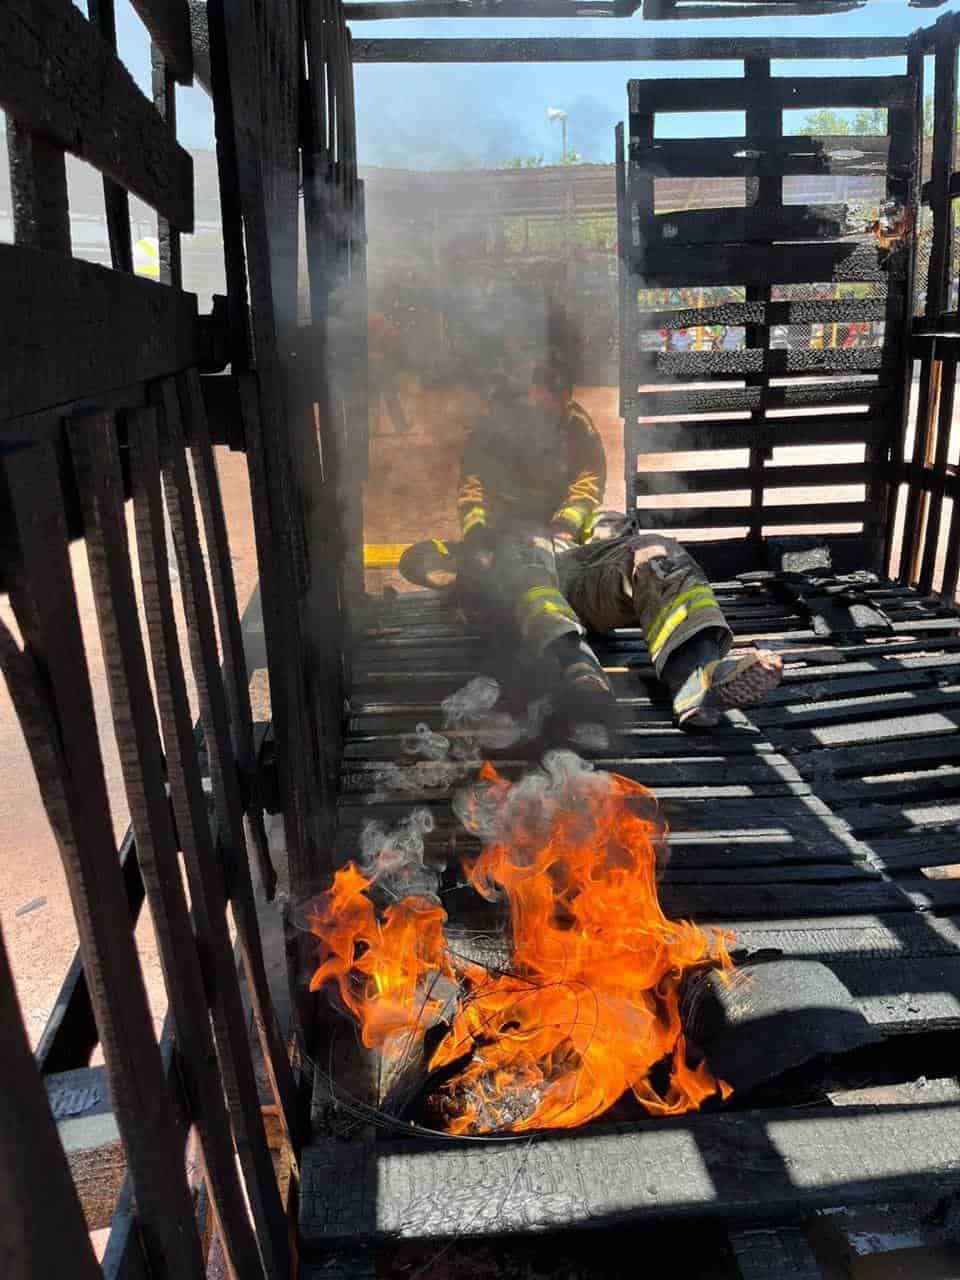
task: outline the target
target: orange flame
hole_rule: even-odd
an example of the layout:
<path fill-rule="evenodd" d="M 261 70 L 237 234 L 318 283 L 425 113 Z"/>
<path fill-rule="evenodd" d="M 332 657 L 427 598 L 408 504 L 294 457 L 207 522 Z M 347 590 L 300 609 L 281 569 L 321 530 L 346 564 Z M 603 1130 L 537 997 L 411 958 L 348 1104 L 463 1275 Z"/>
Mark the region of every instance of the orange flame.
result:
<path fill-rule="evenodd" d="M 455 1071 L 441 1089 L 444 1124 L 455 1134 L 577 1126 L 602 1114 L 630 1090 L 648 1113 L 667 1116 L 694 1109 L 713 1094 L 728 1097 L 729 1087 L 713 1078 L 705 1063 L 689 1066 L 678 997 L 684 973 L 698 966 L 730 967 L 724 936 L 711 936 L 691 923 L 667 920 L 656 892 L 656 844 L 661 835 L 650 791 L 620 776 L 583 772 L 549 805 L 521 793 L 497 837 L 465 870 L 481 895 L 506 895 L 512 928 L 511 972 L 493 972 L 455 958 L 445 949 L 442 908 L 427 898 L 407 898 L 386 910 L 381 924 L 366 891 L 371 883 L 352 865 L 337 874 L 332 890 L 323 895 L 312 925 L 328 953 L 312 979 L 311 990 L 336 980 L 343 1001 L 360 1022 L 364 1043 L 393 1055 L 408 1051 L 430 1026 L 443 1019 L 449 1028 L 430 1059 L 429 1069 Z M 488 764 L 481 771 L 480 804 L 504 812 L 513 787 Z M 668 1087 L 659 1094 L 649 1080 L 652 1068 L 668 1062 Z M 457 980 L 460 994 L 451 1010 L 437 990 L 448 986 Z"/>

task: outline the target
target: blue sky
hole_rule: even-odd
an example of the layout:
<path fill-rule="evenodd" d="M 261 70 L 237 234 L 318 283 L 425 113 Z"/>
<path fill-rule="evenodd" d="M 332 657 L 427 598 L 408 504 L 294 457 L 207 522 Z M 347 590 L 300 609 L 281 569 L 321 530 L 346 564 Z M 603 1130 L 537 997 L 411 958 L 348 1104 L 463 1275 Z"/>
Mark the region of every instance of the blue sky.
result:
<path fill-rule="evenodd" d="M 546 122 L 547 106 L 568 111 L 568 144 L 589 160 L 612 160 L 612 127 L 625 113 L 628 78 L 740 73 L 740 64 L 616 62 L 612 63 L 421 65 L 361 65 L 355 70 L 360 162 L 425 168 L 460 163 L 501 163 L 512 155 L 543 155 L 547 163 L 560 158 L 560 130 Z M 902 0 L 874 0 L 862 10 L 825 18 L 644 22 L 641 18 L 579 21 L 461 20 L 399 21 L 354 24 L 354 37 L 521 37 L 538 36 L 751 37 L 905 35 L 960 5 L 958 0 L 937 10 L 912 9 Z M 126 0 L 117 0 L 119 52 L 143 88 L 149 85 L 149 54 L 146 34 Z M 180 140 L 191 149 L 213 146 L 212 111 L 201 89 L 178 90 Z M 734 135 L 741 132 L 736 116 L 678 117 L 671 122 L 674 136 Z M 803 74 L 856 74 L 864 64 L 839 60 L 828 64 L 792 63 L 792 69 Z M 904 69 L 901 59 L 871 64 L 870 71 L 895 73 Z"/>

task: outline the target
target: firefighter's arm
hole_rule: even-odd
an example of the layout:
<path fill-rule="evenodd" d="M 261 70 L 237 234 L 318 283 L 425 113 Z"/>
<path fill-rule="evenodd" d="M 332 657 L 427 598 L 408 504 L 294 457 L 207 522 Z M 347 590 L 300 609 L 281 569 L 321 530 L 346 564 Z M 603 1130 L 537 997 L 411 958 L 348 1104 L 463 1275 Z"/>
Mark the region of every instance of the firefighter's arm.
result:
<path fill-rule="evenodd" d="M 578 465 L 567 491 L 564 503 L 553 515 L 552 522 L 556 536 L 585 543 L 591 535 L 597 510 L 603 498 L 606 478 L 606 465 L 602 442 L 590 419 L 578 406 L 571 413 L 570 427 L 575 436 L 571 442 L 571 457 L 577 460 Z"/>

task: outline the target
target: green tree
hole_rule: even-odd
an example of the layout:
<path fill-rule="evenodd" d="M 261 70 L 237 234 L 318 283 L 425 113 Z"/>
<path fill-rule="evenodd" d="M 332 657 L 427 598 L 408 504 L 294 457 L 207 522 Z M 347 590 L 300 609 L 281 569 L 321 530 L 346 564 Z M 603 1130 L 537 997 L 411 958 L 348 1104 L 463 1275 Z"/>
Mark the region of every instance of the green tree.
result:
<path fill-rule="evenodd" d="M 525 169 L 542 167 L 544 163 L 544 158 L 542 154 L 539 155 L 515 156 L 507 159 L 503 166 L 508 169 Z"/>
<path fill-rule="evenodd" d="M 843 113 L 828 109 L 822 109 L 808 114 L 799 125 L 789 131 L 792 135 L 831 136 L 884 136 L 887 128 L 887 114 L 885 108 L 860 109 L 854 113 Z"/>

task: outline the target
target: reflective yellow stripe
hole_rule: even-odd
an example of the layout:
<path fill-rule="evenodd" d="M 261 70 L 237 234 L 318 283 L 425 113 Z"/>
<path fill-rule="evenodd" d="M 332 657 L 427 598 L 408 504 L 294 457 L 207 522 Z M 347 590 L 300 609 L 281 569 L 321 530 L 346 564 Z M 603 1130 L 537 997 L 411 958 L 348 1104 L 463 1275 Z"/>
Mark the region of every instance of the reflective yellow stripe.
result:
<path fill-rule="evenodd" d="M 582 545 L 586 544 L 592 536 L 597 520 L 597 512 L 595 511 L 589 515 L 581 526 L 578 535 L 578 542 Z"/>
<path fill-rule="evenodd" d="M 652 622 L 646 630 L 647 645 L 649 649 L 669 615 L 681 605 L 698 598 L 708 597 L 715 604 L 715 599 L 710 588 L 704 584 L 700 584 L 673 597 L 666 602 Z"/>
<path fill-rule="evenodd" d="M 437 538 L 430 539 L 440 555 L 447 556 L 449 555 L 449 550 L 445 543 Z"/>
<path fill-rule="evenodd" d="M 542 586 L 528 589 L 521 597 L 517 608 L 521 610 L 528 604 L 541 599 L 551 598 L 560 601 L 565 604 L 567 603 L 562 593 L 558 588 L 550 586 Z"/>
<path fill-rule="evenodd" d="M 572 500 L 584 500 L 598 503 L 600 499 L 599 477 L 596 473 L 588 472 L 582 472 L 570 487 L 569 496 Z"/>
<path fill-rule="evenodd" d="M 530 609 L 520 623 L 522 633 L 526 634 L 538 616 L 548 613 L 555 614 L 576 623 L 578 622 L 577 617 L 569 605 L 556 603 L 550 600 L 545 600 L 538 605 Z"/>
<path fill-rule="evenodd" d="M 462 531 L 465 534 L 476 525 L 481 524 L 485 524 L 485 510 L 481 507 L 473 507 L 462 515 L 461 521 Z"/>
<path fill-rule="evenodd" d="M 575 529 L 579 529 L 584 519 L 584 513 L 579 509 L 572 507 L 565 507 L 557 512 L 553 517 L 554 521 L 566 523 L 572 525 Z"/>
<path fill-rule="evenodd" d="M 718 607 L 714 598 L 697 600 L 690 603 L 681 605 L 675 612 L 668 617 L 653 643 L 648 643 L 648 648 L 651 658 L 656 659 L 666 642 L 677 629 L 692 613 L 705 608 Z"/>
<path fill-rule="evenodd" d="M 577 616 L 559 589 L 551 586 L 529 588 L 521 597 L 516 610 L 521 631 L 525 634 L 529 629 L 535 619 L 544 613 L 553 613 L 577 622 Z"/>

